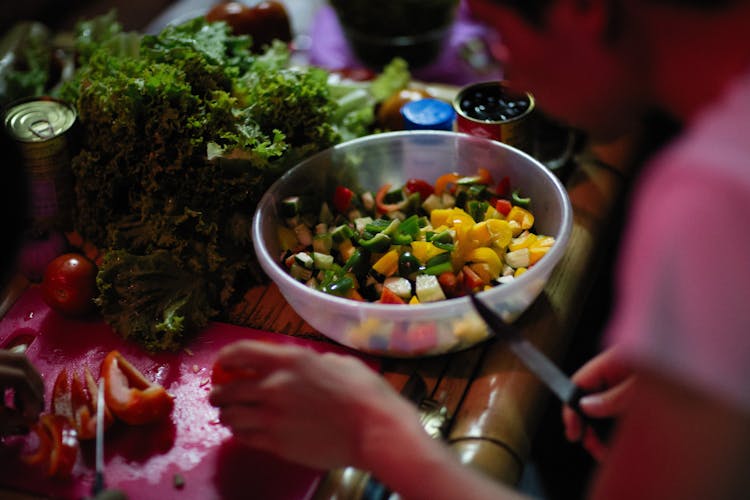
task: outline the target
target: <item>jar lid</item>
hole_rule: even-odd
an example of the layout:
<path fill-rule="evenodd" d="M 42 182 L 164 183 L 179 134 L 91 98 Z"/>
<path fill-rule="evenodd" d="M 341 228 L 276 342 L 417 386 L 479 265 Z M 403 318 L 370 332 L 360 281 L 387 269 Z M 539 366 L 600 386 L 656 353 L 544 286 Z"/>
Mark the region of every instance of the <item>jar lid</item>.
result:
<path fill-rule="evenodd" d="M 408 130 L 452 130 L 455 117 L 455 112 L 449 103 L 433 98 L 425 98 L 406 103 L 401 109 L 401 113 L 404 119 L 404 127 Z"/>

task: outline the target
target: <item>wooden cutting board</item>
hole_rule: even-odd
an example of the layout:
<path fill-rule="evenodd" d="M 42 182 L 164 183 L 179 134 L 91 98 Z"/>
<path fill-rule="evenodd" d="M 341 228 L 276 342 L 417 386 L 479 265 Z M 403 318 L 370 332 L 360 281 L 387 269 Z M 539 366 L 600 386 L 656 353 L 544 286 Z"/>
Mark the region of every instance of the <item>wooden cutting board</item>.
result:
<path fill-rule="evenodd" d="M 266 454 L 245 448 L 234 441 L 228 429 L 218 423 L 218 412 L 208 402 L 211 368 L 217 350 L 230 342 L 245 338 L 302 345 L 317 351 L 352 352 L 337 345 L 221 323 L 212 323 L 179 353 L 149 354 L 133 343 L 127 343 L 99 318 L 84 320 L 66 319 L 44 305 L 38 287 L 32 286 L 21 296 L 0 321 L 0 347 L 7 347 L 24 340 L 31 340 L 26 353 L 41 373 L 45 382 L 47 410 L 55 378 L 63 366 L 75 372 L 87 366 L 97 378 L 101 361 L 110 350 L 117 349 L 150 379 L 161 383 L 176 399 L 170 420 L 147 426 L 131 426 L 118 422 L 105 434 L 105 479 L 108 487 L 121 489 L 132 499 L 203 499 L 234 498 L 299 499 L 311 498 L 324 473 L 295 465 Z M 10 489 L 59 498 L 82 498 L 89 495 L 94 473 L 94 441 L 83 442 L 71 480 L 50 480 L 38 469 L 26 465 L 18 458 L 27 437 L 7 438 L 0 448 L 0 484 Z M 176 475 L 184 479 L 184 485 L 178 488 L 175 484 Z M 366 361 L 377 370 L 377 362 L 369 357 Z"/>

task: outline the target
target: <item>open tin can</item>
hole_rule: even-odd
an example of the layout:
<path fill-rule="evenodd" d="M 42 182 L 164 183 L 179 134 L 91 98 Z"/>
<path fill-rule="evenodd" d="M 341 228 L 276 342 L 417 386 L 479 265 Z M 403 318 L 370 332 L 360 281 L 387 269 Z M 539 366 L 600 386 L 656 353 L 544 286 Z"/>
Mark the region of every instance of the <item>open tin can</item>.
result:
<path fill-rule="evenodd" d="M 499 141 L 533 155 L 534 121 L 535 102 L 532 94 L 512 92 L 502 81 L 492 81 L 468 85 L 460 90 L 454 98 L 453 105 L 456 115 L 456 131 Z"/>
<path fill-rule="evenodd" d="M 74 132 L 77 121 L 77 114 L 73 107 L 62 101 L 48 97 L 36 97 L 23 99 L 12 103 L 3 111 L 3 123 L 6 133 L 17 146 L 29 179 L 31 200 L 32 231 L 42 232 L 53 229 L 66 230 L 71 229 L 74 198 L 73 187 L 73 176 L 70 165 L 74 144 Z"/>
<path fill-rule="evenodd" d="M 532 156 L 560 176 L 575 152 L 576 136 L 573 131 L 551 120 L 538 110 L 533 95 L 514 91 L 504 81 L 491 81 L 472 84 L 462 88 L 453 99 L 453 107 L 456 113 L 455 131 L 496 140 L 518 149 Z"/>

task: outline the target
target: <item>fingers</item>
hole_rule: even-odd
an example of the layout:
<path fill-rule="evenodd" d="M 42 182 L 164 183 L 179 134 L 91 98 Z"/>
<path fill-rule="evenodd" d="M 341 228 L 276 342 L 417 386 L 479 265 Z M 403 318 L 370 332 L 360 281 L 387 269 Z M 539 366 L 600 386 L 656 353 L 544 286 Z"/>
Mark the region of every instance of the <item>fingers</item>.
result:
<path fill-rule="evenodd" d="M 580 387 L 586 390 L 593 391 L 612 386 L 622 381 L 632 374 L 632 369 L 625 361 L 620 358 L 617 348 L 610 348 L 590 360 L 585 364 L 572 376 L 572 380 Z"/>
<path fill-rule="evenodd" d="M 224 347 L 219 351 L 216 360 L 222 367 L 228 370 L 240 370 L 250 368 L 264 374 L 276 369 L 287 366 L 296 356 L 300 356 L 306 354 L 306 349 L 293 345 L 251 340 L 242 340 Z"/>
<path fill-rule="evenodd" d="M 27 423 L 35 420 L 43 409 L 44 399 L 44 385 L 41 376 L 24 354 L 0 350 L 0 387 L 14 389 L 14 403 L 20 415 Z"/>
<path fill-rule="evenodd" d="M 635 377 L 631 376 L 611 388 L 600 392 L 588 394 L 580 399 L 579 404 L 582 410 L 588 415 L 595 417 L 609 417 L 616 416 L 623 412 L 629 404 L 633 390 Z"/>

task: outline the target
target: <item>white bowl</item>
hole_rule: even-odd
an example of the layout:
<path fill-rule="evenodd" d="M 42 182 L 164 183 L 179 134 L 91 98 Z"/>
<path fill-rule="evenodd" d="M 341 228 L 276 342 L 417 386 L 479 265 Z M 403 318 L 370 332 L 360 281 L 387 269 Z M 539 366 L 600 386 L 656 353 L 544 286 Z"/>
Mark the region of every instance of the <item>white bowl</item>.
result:
<path fill-rule="evenodd" d="M 401 131 L 373 135 L 343 143 L 306 159 L 277 180 L 261 199 L 253 220 L 252 235 L 257 257 L 263 269 L 276 284 L 288 302 L 303 319 L 330 339 L 360 351 L 391 357 L 413 357 L 441 354 L 467 348 L 487 339 L 490 334 L 466 297 L 410 306 L 359 302 L 323 293 L 308 287 L 291 277 L 280 262 L 281 250 L 277 236 L 277 226 L 283 223 L 277 211 L 280 201 L 286 197 L 312 192 L 325 193 L 339 184 L 375 191 L 386 182 L 398 187 L 410 178 L 419 178 L 432 182 L 442 174 L 453 171 L 472 176 L 480 166 L 488 169 L 496 180 L 508 175 L 512 186 L 531 198 L 536 232 L 555 237 L 556 243 L 541 260 L 512 282 L 481 292 L 478 296 L 507 321 L 512 322 L 537 298 L 564 252 L 572 227 L 572 210 L 566 190 L 555 176 L 541 164 L 525 153 L 496 141 L 453 132 L 425 131 Z"/>

